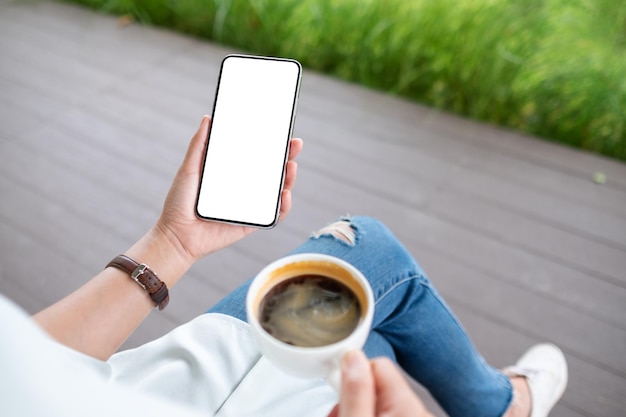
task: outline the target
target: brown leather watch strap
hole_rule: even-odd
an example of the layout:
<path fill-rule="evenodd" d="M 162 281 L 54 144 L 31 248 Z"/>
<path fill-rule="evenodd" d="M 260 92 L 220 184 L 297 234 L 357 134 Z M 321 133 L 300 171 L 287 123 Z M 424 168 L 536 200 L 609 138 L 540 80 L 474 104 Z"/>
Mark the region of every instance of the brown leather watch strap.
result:
<path fill-rule="evenodd" d="M 145 264 L 140 264 L 125 255 L 119 255 L 106 265 L 109 267 L 113 267 L 121 270 L 129 274 L 132 279 L 140 286 L 147 291 L 152 300 L 161 311 L 166 307 L 169 301 L 169 293 L 166 284 L 160 280 L 154 272 Z"/>

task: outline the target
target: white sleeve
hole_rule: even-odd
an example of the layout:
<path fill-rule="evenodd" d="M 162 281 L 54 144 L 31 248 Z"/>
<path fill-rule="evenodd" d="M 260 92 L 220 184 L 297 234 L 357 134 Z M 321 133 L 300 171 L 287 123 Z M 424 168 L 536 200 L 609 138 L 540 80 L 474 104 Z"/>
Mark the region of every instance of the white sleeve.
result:
<path fill-rule="evenodd" d="M 84 355 L 60 345 L 43 332 L 29 316 L 6 298 L 0 294 L 0 331 L 3 337 L 0 347 L 0 402 L 3 416 L 12 417 L 82 417 L 86 416 L 107 417 L 167 416 L 194 417 L 202 415 L 169 401 L 129 388 L 110 383 L 110 366 L 106 363 Z"/>

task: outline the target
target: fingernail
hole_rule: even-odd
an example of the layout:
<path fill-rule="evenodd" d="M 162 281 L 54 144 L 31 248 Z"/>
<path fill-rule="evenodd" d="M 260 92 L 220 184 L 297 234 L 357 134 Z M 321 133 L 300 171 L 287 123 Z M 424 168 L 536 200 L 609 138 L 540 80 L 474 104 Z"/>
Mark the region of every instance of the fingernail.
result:
<path fill-rule="evenodd" d="M 366 357 L 361 351 L 356 350 L 347 353 L 344 357 L 342 364 L 342 370 L 346 378 L 353 379 L 361 379 L 368 369 L 369 363 Z"/>

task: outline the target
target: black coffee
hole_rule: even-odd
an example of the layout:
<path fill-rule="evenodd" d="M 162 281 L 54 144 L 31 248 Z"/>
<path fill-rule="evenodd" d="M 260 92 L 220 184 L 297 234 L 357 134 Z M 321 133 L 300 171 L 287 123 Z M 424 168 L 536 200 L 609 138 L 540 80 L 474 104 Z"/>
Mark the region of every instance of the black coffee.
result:
<path fill-rule="evenodd" d="M 338 342 L 351 334 L 358 324 L 361 316 L 361 308 L 358 300 L 354 293 L 345 285 L 334 279 L 319 275 L 301 275 L 285 281 L 272 288 L 262 301 L 260 307 L 260 321 L 263 328 L 269 333 L 278 339 L 286 343 L 302 347 L 318 347 Z"/>

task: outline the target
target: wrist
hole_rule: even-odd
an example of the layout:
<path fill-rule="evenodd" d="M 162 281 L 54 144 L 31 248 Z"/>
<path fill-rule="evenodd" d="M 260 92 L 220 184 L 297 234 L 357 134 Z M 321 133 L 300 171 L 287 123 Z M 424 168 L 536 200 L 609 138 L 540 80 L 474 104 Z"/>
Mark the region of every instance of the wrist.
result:
<path fill-rule="evenodd" d="M 126 255 L 139 263 L 143 263 L 150 267 L 169 288 L 173 287 L 187 270 L 192 266 L 195 261 L 191 255 L 186 252 L 176 237 L 168 229 L 157 223 L 141 239 L 125 252 Z"/>

